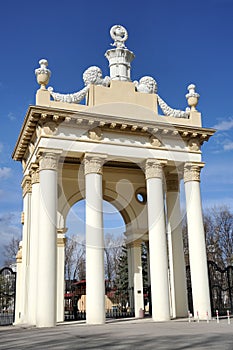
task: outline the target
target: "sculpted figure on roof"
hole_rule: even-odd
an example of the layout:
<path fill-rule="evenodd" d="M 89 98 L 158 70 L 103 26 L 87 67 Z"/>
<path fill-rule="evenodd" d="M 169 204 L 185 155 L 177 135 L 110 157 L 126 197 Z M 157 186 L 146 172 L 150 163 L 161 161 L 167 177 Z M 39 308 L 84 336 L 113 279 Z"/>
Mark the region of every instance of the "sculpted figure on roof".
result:
<path fill-rule="evenodd" d="M 140 82 L 134 81 L 134 83 L 136 87 L 136 91 L 144 93 L 148 93 L 152 94 L 153 93 L 157 93 L 157 84 L 155 80 L 152 77 L 148 76 L 144 76 L 138 81 Z"/>
<path fill-rule="evenodd" d="M 110 45 L 115 46 L 118 48 L 126 48 L 125 43 L 125 42 L 128 38 L 128 34 L 126 29 L 122 26 L 120 25 L 115 25 L 111 28 L 110 33 L 110 34 L 114 42 L 114 43 Z"/>
<path fill-rule="evenodd" d="M 164 115 L 168 116 L 172 116 L 178 118 L 188 118 L 191 110 L 187 109 L 185 111 L 174 109 L 168 106 L 165 102 L 157 93 L 157 84 L 155 80 L 152 77 L 148 76 L 144 76 L 139 81 L 134 81 L 136 91 L 143 93 L 153 94 L 157 94 L 158 102 L 159 105 Z"/>

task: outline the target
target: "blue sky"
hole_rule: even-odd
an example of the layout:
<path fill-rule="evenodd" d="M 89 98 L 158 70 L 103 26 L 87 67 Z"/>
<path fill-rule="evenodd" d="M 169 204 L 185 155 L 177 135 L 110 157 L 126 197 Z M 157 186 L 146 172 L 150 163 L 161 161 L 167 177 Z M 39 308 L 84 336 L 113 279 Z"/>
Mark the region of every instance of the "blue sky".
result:
<path fill-rule="evenodd" d="M 233 110 L 233 0 L 201 0 L 191 1 L 179 0 L 175 1 L 169 0 L 136 2 L 127 0 L 123 2 L 93 1 L 80 2 L 73 0 L 67 2 L 58 0 L 46 2 L 9 0 L 2 2 L 0 14 L 1 71 L 0 78 L 0 194 L 0 266 L 1 264 L 1 247 L 14 235 L 20 234 L 20 215 L 22 208 L 21 189 L 20 185 L 22 176 L 21 165 L 12 160 L 11 156 L 28 106 L 35 104 L 35 94 L 38 87 L 33 71 L 39 66 L 38 61 L 42 58 L 48 59 L 49 67 L 52 72 L 50 83 L 56 91 L 67 93 L 77 91 L 83 87 L 82 75 L 85 69 L 93 65 L 99 66 L 105 75 L 109 75 L 108 64 L 104 54 L 112 41 L 108 31 L 114 24 L 121 24 L 128 30 L 129 38 L 126 44 L 129 49 L 133 51 L 136 57 L 132 63 L 131 78 L 136 80 L 145 75 L 153 76 L 158 84 L 159 95 L 172 107 L 182 109 L 187 106 L 185 96 L 189 83 L 195 83 L 197 91 L 200 95 L 198 110 L 202 113 L 203 127 L 213 127 L 219 130 L 203 147 L 203 160 L 207 163 L 202 172 L 202 195 L 204 208 L 226 203 L 233 209 Z"/>

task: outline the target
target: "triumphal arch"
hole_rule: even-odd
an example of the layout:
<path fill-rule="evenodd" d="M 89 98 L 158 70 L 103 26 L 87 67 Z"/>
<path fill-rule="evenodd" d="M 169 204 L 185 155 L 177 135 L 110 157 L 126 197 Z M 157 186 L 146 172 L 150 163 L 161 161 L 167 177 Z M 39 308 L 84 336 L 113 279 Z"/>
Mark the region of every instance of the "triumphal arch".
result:
<path fill-rule="evenodd" d="M 86 312 L 88 325 L 105 323 L 105 307 L 104 303 L 105 287 L 104 266 L 103 199 L 112 203 L 120 212 L 125 222 L 126 230 L 125 234 L 128 251 L 129 287 L 136 318 L 144 308 L 143 295 L 141 253 L 141 242 L 146 241 L 149 251 L 150 277 L 152 305 L 152 317 L 154 321 L 166 321 L 173 317 L 184 317 L 188 315 L 186 280 L 181 223 L 183 215 L 187 215 L 189 250 L 194 314 L 203 319 L 211 315 L 200 187 L 200 172 L 203 167 L 201 147 L 215 131 L 202 127 L 201 115 L 196 108 L 199 97 L 193 84 L 189 85 L 186 97 L 188 107 L 184 110 L 171 108 L 159 95 L 156 80 L 149 76 L 143 76 L 137 81 L 131 81 L 131 65 L 135 54 L 125 46 L 128 35 L 127 31 L 121 24 L 111 27 L 112 46 L 106 51 L 105 56 L 109 63 L 109 76 L 104 77 L 100 68 L 93 65 L 83 73 L 83 88 L 74 93 L 62 94 L 48 86 L 51 72 L 45 59 L 39 61 L 40 66 L 35 72 L 39 88 L 36 94 L 36 104 L 28 108 L 20 134 L 13 153 L 13 159 L 23 164 L 23 212 L 22 216 L 23 232 L 21 245 L 17 257 L 17 287 L 15 324 L 24 323 L 48 328 L 64 320 L 64 252 L 67 214 L 74 203 L 85 197 L 86 203 Z M 181 213 L 180 196 L 180 183 L 184 187 L 186 200 L 185 213 Z"/>

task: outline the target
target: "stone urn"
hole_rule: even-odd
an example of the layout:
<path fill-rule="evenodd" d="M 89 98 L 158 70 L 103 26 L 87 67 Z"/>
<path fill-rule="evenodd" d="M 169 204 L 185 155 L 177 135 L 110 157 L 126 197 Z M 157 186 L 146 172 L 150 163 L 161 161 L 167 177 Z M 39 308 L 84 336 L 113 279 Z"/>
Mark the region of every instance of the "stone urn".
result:
<path fill-rule="evenodd" d="M 50 82 L 49 81 L 51 74 L 51 72 L 48 68 L 47 70 L 48 62 L 46 59 L 42 59 L 39 61 L 40 67 L 35 70 L 35 74 L 37 79 L 38 84 L 42 87 L 39 87 L 44 90 L 46 89 L 46 85 Z"/>
<path fill-rule="evenodd" d="M 198 103 L 200 95 L 197 93 L 195 91 L 196 86 L 194 84 L 190 84 L 187 89 L 188 89 L 189 92 L 186 95 L 186 97 L 189 107 L 190 105 L 191 111 L 196 111 L 196 107 Z"/>

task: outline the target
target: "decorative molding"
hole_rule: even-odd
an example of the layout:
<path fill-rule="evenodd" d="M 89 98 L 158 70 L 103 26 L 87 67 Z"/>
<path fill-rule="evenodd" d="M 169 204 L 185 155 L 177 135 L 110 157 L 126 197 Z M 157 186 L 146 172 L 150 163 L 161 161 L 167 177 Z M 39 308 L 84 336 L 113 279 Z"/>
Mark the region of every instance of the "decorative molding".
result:
<path fill-rule="evenodd" d="M 196 138 L 191 138 L 188 142 L 188 147 L 190 151 L 200 151 L 200 141 Z"/>
<path fill-rule="evenodd" d="M 106 156 L 104 155 L 92 155 L 86 154 L 84 157 L 83 161 L 84 169 L 84 175 L 87 175 L 93 173 L 102 175 L 103 173 L 103 165 L 106 158 Z"/>
<path fill-rule="evenodd" d="M 32 188 L 31 177 L 30 175 L 25 175 L 21 184 L 21 185 L 23 192 L 23 197 L 25 197 L 25 195 L 30 193 L 32 192 Z"/>
<path fill-rule="evenodd" d="M 44 153 L 40 156 L 39 161 L 39 171 L 44 170 L 57 170 L 58 162 L 58 155 L 54 153 L 50 152 L 46 153 Z"/>
<path fill-rule="evenodd" d="M 168 162 L 164 161 L 160 161 L 156 159 L 147 159 L 144 167 L 146 181 L 147 180 L 151 178 L 158 178 L 162 179 L 163 177 L 163 169 L 164 165 Z"/>
<path fill-rule="evenodd" d="M 155 136 L 153 134 L 150 138 L 150 142 L 152 146 L 157 147 L 161 147 L 162 146 L 162 142 Z"/>
<path fill-rule="evenodd" d="M 204 163 L 195 164 L 193 163 L 186 163 L 184 167 L 184 183 L 191 181 L 196 181 L 200 182 L 200 174 L 201 170 L 204 166 Z"/>
<path fill-rule="evenodd" d="M 56 123 L 57 122 L 48 122 L 43 125 L 42 126 L 42 133 L 49 136 L 55 135 L 57 133 L 57 129 L 58 127 Z"/>
<path fill-rule="evenodd" d="M 88 131 L 88 136 L 91 140 L 96 141 L 100 141 L 102 139 L 103 135 L 100 128 L 98 127 L 95 128 Z"/>

